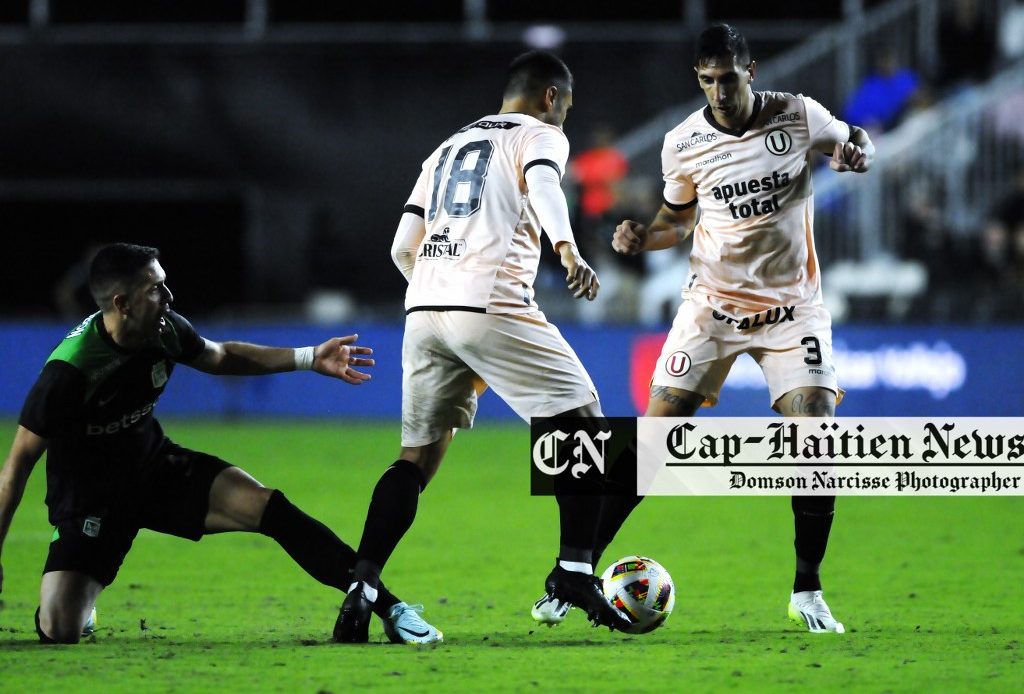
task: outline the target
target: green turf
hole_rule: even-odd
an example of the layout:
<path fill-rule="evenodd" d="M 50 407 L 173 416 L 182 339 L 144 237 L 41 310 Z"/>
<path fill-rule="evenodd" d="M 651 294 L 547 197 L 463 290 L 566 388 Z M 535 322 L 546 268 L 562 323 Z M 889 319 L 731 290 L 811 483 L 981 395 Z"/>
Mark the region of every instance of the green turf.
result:
<path fill-rule="evenodd" d="M 100 599 L 100 630 L 95 638 L 74 647 L 39 647 L 31 625 L 50 530 L 45 521 L 42 465 L 35 472 L 2 554 L 5 581 L 0 612 L 0 691 L 357 691 L 371 689 L 456 691 L 517 690 L 706 690 L 1019 691 L 1024 684 L 1021 656 L 1024 559 L 1024 499 L 841 499 L 824 574 L 829 602 L 849 631 L 844 635 L 810 635 L 784 621 L 791 571 L 791 516 L 786 499 L 650 499 L 639 507 L 607 554 L 609 560 L 628 553 L 649 553 L 671 570 L 679 592 L 675 612 L 662 630 L 630 638 L 591 628 L 577 611 L 558 629 L 537 628 L 527 614 L 557 550 L 555 501 L 528 496 L 527 429 L 481 427 L 458 435 L 443 469 L 421 501 L 418 520 L 389 565 L 384 578 L 400 597 L 426 604 L 426 617 L 446 632 L 445 645 L 426 649 L 385 645 L 376 623 L 368 646 L 339 646 L 328 641 L 340 596 L 307 578 L 271 540 L 243 533 L 210 537 L 196 544 L 143 531 L 115 583 Z M 396 452 L 398 426 L 264 422 L 232 424 L 170 422 L 166 428 L 181 444 L 206 450 L 239 464 L 356 544 L 373 483 Z"/>

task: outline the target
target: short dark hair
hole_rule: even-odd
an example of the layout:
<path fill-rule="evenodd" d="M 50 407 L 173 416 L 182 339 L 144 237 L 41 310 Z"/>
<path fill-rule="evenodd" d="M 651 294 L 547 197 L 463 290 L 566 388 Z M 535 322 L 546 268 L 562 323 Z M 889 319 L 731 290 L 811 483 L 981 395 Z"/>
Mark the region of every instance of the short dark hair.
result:
<path fill-rule="evenodd" d="M 573 85 L 573 78 L 569 69 L 561 59 L 546 51 L 535 50 L 523 54 L 514 59 L 507 70 L 507 76 L 503 96 L 507 98 L 519 95 L 530 95 L 535 94 L 553 85 L 563 89 L 571 89 Z"/>
<path fill-rule="evenodd" d="M 157 248 L 124 243 L 114 243 L 102 247 L 97 253 L 90 265 L 88 282 L 91 295 L 101 310 L 106 311 L 111 310 L 113 297 L 116 293 L 127 291 L 138 273 L 152 261 L 159 259 L 159 252 Z"/>
<path fill-rule="evenodd" d="M 738 65 L 748 65 L 751 61 L 750 51 L 745 37 L 729 24 L 719 23 L 706 28 L 699 36 L 696 42 L 694 58 L 694 66 L 699 68 L 716 58 L 732 57 Z"/>

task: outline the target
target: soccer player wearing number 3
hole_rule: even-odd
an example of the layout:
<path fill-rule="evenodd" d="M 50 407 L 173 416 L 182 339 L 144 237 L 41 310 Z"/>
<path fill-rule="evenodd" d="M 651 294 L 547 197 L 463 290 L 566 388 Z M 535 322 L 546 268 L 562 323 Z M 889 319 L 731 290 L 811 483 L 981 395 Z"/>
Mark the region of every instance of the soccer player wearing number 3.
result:
<path fill-rule="evenodd" d="M 415 518 L 418 498 L 439 467 L 455 429 L 472 426 L 479 391 L 490 387 L 522 417 L 601 416 L 596 389 L 573 350 L 538 308 L 533 293 L 543 230 L 566 270 L 568 287 L 575 297 L 593 299 L 600 288 L 596 275 L 577 251 L 560 182 L 570 149 L 561 126 L 572 103 L 572 76 L 565 64 L 552 54 L 532 51 L 517 58 L 509 67 L 501 111 L 469 123 L 445 140 L 425 161 L 397 230 L 392 257 L 409 282 L 403 353 L 402 446 L 399 459 L 384 472 L 373 493 L 357 555 L 355 579 L 339 616 L 334 638 L 345 643 L 367 640 L 367 625 L 382 568 Z M 561 529 L 559 558 L 544 587 L 556 600 L 581 607 L 594 622 L 624 630 L 630 623 L 602 594 L 591 563 L 601 497 L 557 495 Z"/>
<path fill-rule="evenodd" d="M 694 232 L 690 275 L 685 282 L 682 303 L 655 367 L 646 416 L 693 416 L 700 406 L 713 406 L 735 357 L 747 352 L 760 365 L 769 387 L 772 408 L 784 416 L 832 416 L 844 392 L 838 386 L 832 358 L 830 317 L 822 304 L 820 271 L 813 243 L 811 171 L 815 153 L 831 154 L 831 168 L 838 172 L 867 172 L 875 149 L 865 131 L 836 119 L 811 97 L 775 92 L 755 92 L 750 88 L 757 70 L 744 38 L 727 24 L 707 28 L 698 39 L 694 63 L 696 76 L 709 104 L 667 134 L 662 152 L 665 202 L 650 225 L 624 220 L 613 236 L 613 249 L 627 255 L 673 247 Z M 833 518 L 835 497 L 792 497 L 795 526 L 796 573 L 788 615 L 813 632 L 844 632 L 823 600 L 819 572 Z M 605 548 L 639 498 L 605 510 L 597 545 Z"/>

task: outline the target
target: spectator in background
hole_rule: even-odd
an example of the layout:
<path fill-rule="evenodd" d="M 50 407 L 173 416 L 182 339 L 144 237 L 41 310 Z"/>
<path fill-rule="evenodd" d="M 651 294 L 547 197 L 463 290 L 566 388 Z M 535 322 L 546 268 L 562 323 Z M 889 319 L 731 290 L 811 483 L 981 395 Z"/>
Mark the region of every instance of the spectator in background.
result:
<path fill-rule="evenodd" d="M 599 125 L 592 134 L 593 146 L 579 154 L 570 164 L 570 172 L 580 188 L 579 205 L 585 225 L 589 227 L 602 218 L 616 204 L 617 196 L 615 185 L 628 174 L 629 164 L 627 158 L 614 145 L 614 132 L 606 125 Z"/>
<path fill-rule="evenodd" d="M 994 207 L 978 239 L 973 262 L 964 263 L 964 267 L 973 268 L 975 273 L 973 286 L 977 294 L 977 300 L 972 306 L 972 319 L 979 321 L 1017 321 L 1024 318 L 1024 234 L 1024 171 L 1020 171 L 1015 181 L 1015 188 Z"/>
<path fill-rule="evenodd" d="M 902 215 L 902 234 L 899 246 L 899 254 L 902 259 L 917 261 L 927 270 L 927 291 L 918 296 L 911 314 L 932 320 L 949 321 L 956 312 L 956 308 L 964 294 L 960 285 L 959 267 L 954 240 L 938 205 L 934 203 L 944 193 L 939 179 L 925 175 L 911 176 L 905 171 L 908 183 L 908 200 Z"/>
<path fill-rule="evenodd" d="M 625 263 L 608 250 L 618 217 L 618 210 L 624 202 L 623 185 L 629 192 L 626 179 L 629 169 L 628 158 L 614 146 L 615 132 L 606 124 L 598 124 L 591 133 L 591 147 L 583 151 L 570 162 L 568 170 L 577 188 L 577 219 L 580 227 L 579 244 L 584 253 L 602 268 L 602 296 L 592 302 L 586 302 L 576 306 L 578 319 L 587 324 L 628 320 L 635 311 L 636 277 L 639 273 L 639 264 L 632 259 Z"/>
<path fill-rule="evenodd" d="M 996 55 L 997 47 L 994 17 L 983 11 L 978 0 L 955 0 L 940 19 L 938 41 L 940 61 L 938 73 L 935 77 L 936 84 L 945 89 L 955 88 L 959 85 L 984 81 L 990 74 Z"/>
<path fill-rule="evenodd" d="M 884 132 L 894 127 L 918 95 L 920 84 L 919 78 L 911 68 L 902 66 L 893 49 L 886 45 L 876 45 L 872 53 L 872 68 L 869 74 L 849 98 L 844 109 L 844 121 L 863 123 L 863 128 L 873 134 Z"/>

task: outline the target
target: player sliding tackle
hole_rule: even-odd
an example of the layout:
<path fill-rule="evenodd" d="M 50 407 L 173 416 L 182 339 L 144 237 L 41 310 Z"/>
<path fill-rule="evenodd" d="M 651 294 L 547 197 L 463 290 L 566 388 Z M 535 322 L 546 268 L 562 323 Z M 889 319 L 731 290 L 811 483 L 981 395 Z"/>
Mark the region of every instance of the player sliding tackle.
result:
<path fill-rule="evenodd" d="M 272 538 L 314 579 L 344 592 L 349 585 L 356 553 L 320 522 L 303 513 L 278 490 L 265 488 L 247 473 L 215 457 L 178 446 L 165 436 L 153 412 L 177 362 L 214 375 L 257 375 L 309 369 L 357 386 L 371 377 L 357 368 L 374 365 L 370 348 L 353 345 L 357 336 L 334 337 L 315 347 L 275 348 L 237 342 L 217 342 L 200 337 L 187 320 L 169 308 L 173 300 L 156 248 L 115 243 L 100 250 L 90 267 L 89 288 L 100 309 L 68 334 L 50 356 L 23 407 L 13 445 L 0 474 L 0 549 L 35 463 L 47 451 L 47 504 L 54 531 L 42 579 L 35 629 L 42 643 L 75 643 L 92 628 L 95 602 L 103 589 L 112 583 L 139 530 L 144 528 L 197 541 L 206 534 L 234 531 L 257 532 Z M 392 643 L 420 641 L 410 633 L 439 634 L 411 607 L 381 587 L 375 608 Z"/>
<path fill-rule="evenodd" d="M 822 302 L 819 266 L 813 244 L 811 172 L 814 153 L 830 154 L 833 171 L 862 173 L 868 170 L 875 149 L 865 131 L 838 120 L 809 96 L 751 90 L 757 69 L 743 36 L 725 24 L 707 28 L 697 40 L 693 71 L 709 103 L 666 135 L 663 149 L 664 203 L 649 226 L 627 219 L 616 228 L 612 248 L 625 255 L 674 247 L 694 232 L 690 277 L 685 278 L 684 297 L 653 374 L 646 416 L 690 417 L 702 406 L 715 406 L 728 371 L 739 354 L 748 353 L 758 362 L 768 383 L 772 408 L 784 416 L 832 416 L 843 392 L 838 386 L 832 358 L 831 319 Z M 835 497 L 793 497 L 796 568 L 788 615 L 813 632 L 843 632 L 823 599 L 819 573 L 832 523 Z M 603 509 L 594 563 L 640 499 L 636 497 L 610 499 Z M 536 616 L 549 623 L 561 621 L 562 614 L 548 612 Z"/>
<path fill-rule="evenodd" d="M 533 299 L 533 285 L 541 250 L 542 228 L 566 270 L 568 286 L 576 298 L 595 298 L 600 283 L 577 251 L 560 182 L 570 148 L 561 127 L 572 102 L 573 79 L 567 67 L 553 55 L 534 51 L 518 57 L 509 68 L 500 111 L 469 123 L 446 140 L 426 159 L 399 224 L 393 248 L 393 259 L 409 282 L 403 354 L 402 445 L 399 457 L 384 473 L 374 491 L 359 547 L 355 578 L 336 625 L 335 638 L 347 642 L 366 641 L 368 617 L 379 596 L 379 574 L 415 518 L 418 499 L 440 465 L 455 429 L 472 427 L 479 392 L 489 385 L 523 418 L 556 416 L 597 416 L 601 414 L 595 388 L 580 361 L 554 325 L 550 324 Z M 630 622 L 604 597 L 591 563 L 601 497 L 558 494 L 561 540 L 557 563 L 545 581 L 546 592 L 561 602 L 580 606 L 594 622 L 620 629 L 628 628 Z"/>

